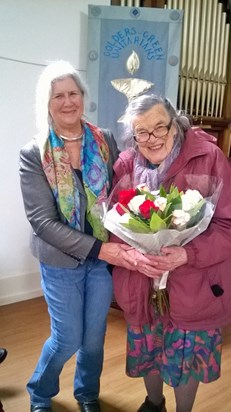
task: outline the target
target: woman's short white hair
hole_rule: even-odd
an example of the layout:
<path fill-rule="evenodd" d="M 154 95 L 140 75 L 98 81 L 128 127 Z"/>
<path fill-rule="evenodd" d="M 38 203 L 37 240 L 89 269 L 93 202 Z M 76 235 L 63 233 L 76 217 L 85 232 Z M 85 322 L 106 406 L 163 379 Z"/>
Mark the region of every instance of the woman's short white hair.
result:
<path fill-rule="evenodd" d="M 74 80 L 77 86 L 82 93 L 84 100 L 88 94 L 88 90 L 86 85 L 77 72 L 73 66 L 67 61 L 60 60 L 51 63 L 44 69 L 39 78 L 37 83 L 36 92 L 36 103 L 35 107 L 36 111 L 36 125 L 39 133 L 48 136 L 49 132 L 49 129 L 52 124 L 52 119 L 49 113 L 49 103 L 51 95 L 53 83 L 57 80 L 61 80 L 70 77 Z"/>

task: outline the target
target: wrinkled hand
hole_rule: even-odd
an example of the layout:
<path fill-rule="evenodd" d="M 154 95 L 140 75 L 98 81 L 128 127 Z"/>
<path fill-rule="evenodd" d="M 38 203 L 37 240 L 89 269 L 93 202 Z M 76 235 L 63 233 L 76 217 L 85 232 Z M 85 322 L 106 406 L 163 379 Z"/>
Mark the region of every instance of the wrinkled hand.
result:
<path fill-rule="evenodd" d="M 150 260 L 155 267 L 157 269 L 162 271 L 163 272 L 168 271 L 172 271 L 178 267 L 187 264 L 187 255 L 186 250 L 182 247 L 176 246 L 172 246 L 174 247 L 163 247 L 161 250 L 162 255 L 155 256 L 147 255 Z"/>
<path fill-rule="evenodd" d="M 152 261 L 148 255 L 144 255 L 140 252 L 135 249 L 131 248 L 130 250 L 127 250 L 127 252 L 132 258 L 134 265 L 134 269 L 131 270 L 136 270 L 145 275 L 152 278 L 158 278 L 162 275 L 163 271 L 158 269 L 154 266 Z"/>
<path fill-rule="evenodd" d="M 108 243 L 104 243 L 102 244 L 98 258 L 106 261 L 111 264 L 116 266 L 120 266 L 130 270 L 136 270 L 136 267 L 134 259 L 131 255 L 126 252 L 129 250 L 131 250 L 131 246 L 124 244 L 112 242 Z"/>
<path fill-rule="evenodd" d="M 162 271 L 158 270 L 152 263 L 150 259 L 130 246 L 126 244 L 112 242 L 108 243 L 104 243 L 102 244 L 98 258 L 106 261 L 111 264 L 116 266 L 120 266 L 133 271 L 138 271 L 148 276 L 153 277 L 159 277 L 162 273 Z"/>

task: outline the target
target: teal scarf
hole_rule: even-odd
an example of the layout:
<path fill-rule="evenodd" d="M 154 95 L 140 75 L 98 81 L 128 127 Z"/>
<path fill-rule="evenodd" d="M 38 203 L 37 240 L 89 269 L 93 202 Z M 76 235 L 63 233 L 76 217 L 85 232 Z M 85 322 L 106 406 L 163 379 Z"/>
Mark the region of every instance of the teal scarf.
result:
<path fill-rule="evenodd" d="M 103 241 L 107 241 L 108 234 L 103 225 L 101 218 L 102 203 L 106 201 L 109 188 L 109 180 L 107 166 L 109 155 L 109 150 L 102 133 L 100 129 L 89 123 L 83 123 L 84 134 L 81 151 L 81 165 L 84 189 L 87 197 L 87 212 L 86 217 L 93 230 L 93 236 Z M 40 138 L 38 144 L 39 144 L 43 168 L 51 188 L 58 207 L 65 218 L 65 222 L 71 227 L 80 230 L 80 198 L 69 156 L 65 149 L 64 143 L 55 133 L 53 129 L 50 129 L 50 133 L 47 139 L 42 143 Z"/>

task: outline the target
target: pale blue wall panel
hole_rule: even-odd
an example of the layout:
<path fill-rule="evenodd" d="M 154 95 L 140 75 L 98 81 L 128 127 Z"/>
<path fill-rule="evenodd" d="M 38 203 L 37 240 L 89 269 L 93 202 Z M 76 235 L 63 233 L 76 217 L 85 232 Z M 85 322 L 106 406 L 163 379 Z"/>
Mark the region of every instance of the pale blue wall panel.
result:
<path fill-rule="evenodd" d="M 88 52 L 87 77 L 91 94 L 91 102 L 88 114 L 89 119 L 100 126 L 111 128 L 119 144 L 119 137 L 122 132 L 122 125 L 117 121 L 121 118 L 130 97 L 144 93 L 154 93 L 169 97 L 175 105 L 177 100 L 181 37 L 183 12 L 179 10 L 172 10 L 152 8 L 145 8 L 110 6 L 89 6 L 88 27 Z M 127 88 L 131 84 L 133 92 Z"/>

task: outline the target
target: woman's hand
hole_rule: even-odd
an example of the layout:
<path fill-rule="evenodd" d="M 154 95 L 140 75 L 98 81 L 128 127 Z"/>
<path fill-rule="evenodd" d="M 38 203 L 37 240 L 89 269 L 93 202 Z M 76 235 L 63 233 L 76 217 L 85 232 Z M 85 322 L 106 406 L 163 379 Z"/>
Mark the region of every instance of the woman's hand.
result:
<path fill-rule="evenodd" d="M 147 257 L 130 246 L 126 244 L 111 242 L 109 243 L 104 243 L 102 244 L 98 258 L 106 261 L 111 264 L 116 266 L 120 266 L 133 271 L 138 271 L 148 276 L 153 277 L 159 277 L 162 273 L 162 271 L 158 270 L 152 263 L 149 257 Z"/>
<path fill-rule="evenodd" d="M 155 268 L 162 271 L 163 272 L 168 271 L 172 271 L 178 267 L 187 264 L 187 255 L 186 250 L 182 247 L 176 246 L 172 246 L 174 247 L 163 247 L 161 250 L 162 255 L 154 256 L 150 255 L 146 255 L 150 260 Z"/>
<path fill-rule="evenodd" d="M 121 266 L 127 268 L 125 269 L 134 270 L 135 265 L 134 261 L 130 255 L 126 253 L 126 251 L 132 249 L 129 245 L 112 242 L 108 243 L 103 243 L 101 247 L 100 252 L 98 256 L 99 259 L 104 260 L 110 264 L 117 266 Z"/>
<path fill-rule="evenodd" d="M 129 254 L 132 258 L 133 263 L 134 265 L 134 269 L 132 269 L 138 271 L 143 274 L 144 274 L 149 277 L 154 278 L 158 278 L 163 275 L 162 274 L 162 270 L 157 269 L 153 264 L 152 259 L 151 260 L 149 255 L 144 255 L 140 252 L 133 248 L 129 249 L 131 250 L 127 250 L 127 254 Z"/>

